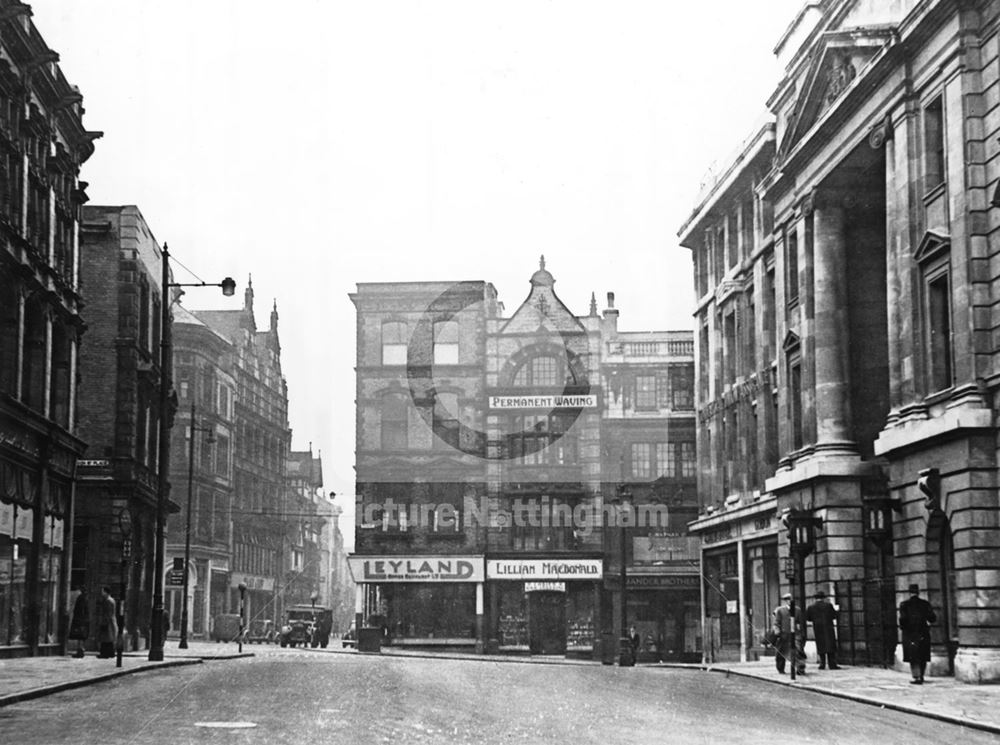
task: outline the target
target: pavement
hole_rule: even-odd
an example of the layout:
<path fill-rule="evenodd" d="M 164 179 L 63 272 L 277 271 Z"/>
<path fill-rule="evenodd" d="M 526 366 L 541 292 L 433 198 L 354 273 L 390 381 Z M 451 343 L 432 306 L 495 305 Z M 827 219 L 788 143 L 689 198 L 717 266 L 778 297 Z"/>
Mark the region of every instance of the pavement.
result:
<path fill-rule="evenodd" d="M 116 667 L 116 659 L 99 659 L 94 652 L 88 652 L 82 660 L 71 656 L 47 656 L 0 659 L 0 707 L 128 675 L 149 671 L 180 666 L 201 664 L 207 661 L 252 657 L 252 652 L 239 653 L 236 647 L 193 643 L 188 650 L 176 649 L 176 642 L 168 641 L 163 661 L 149 662 L 148 651 L 129 652 L 122 655 L 122 667 Z"/>
<path fill-rule="evenodd" d="M 911 685 L 909 673 L 883 668 L 842 666 L 837 670 L 821 671 L 813 664 L 795 681 L 777 672 L 771 658 L 756 662 L 727 662 L 707 664 L 660 663 L 638 665 L 647 669 L 697 669 L 707 673 L 754 678 L 787 688 L 800 689 L 1000 734 L 1000 685 L 972 685 L 958 682 L 951 678 L 928 677 L 923 686 Z M 97 659 L 92 652 L 82 659 L 65 656 L 5 659 L 0 661 L 0 707 L 21 701 L 130 674 L 172 667 L 253 656 L 251 651 L 238 652 L 235 646 L 193 642 L 188 650 L 180 650 L 169 642 L 162 662 L 149 662 L 145 652 L 131 652 L 124 655 L 122 668 L 116 668 L 114 660 Z M 450 659 L 512 664 L 597 665 L 601 663 L 551 656 L 542 657 L 482 655 L 456 652 L 432 652 L 389 647 L 382 651 L 383 657 Z M 334 639 L 329 649 L 302 649 L 305 654 L 360 654 L 352 649 L 340 649 Z"/>

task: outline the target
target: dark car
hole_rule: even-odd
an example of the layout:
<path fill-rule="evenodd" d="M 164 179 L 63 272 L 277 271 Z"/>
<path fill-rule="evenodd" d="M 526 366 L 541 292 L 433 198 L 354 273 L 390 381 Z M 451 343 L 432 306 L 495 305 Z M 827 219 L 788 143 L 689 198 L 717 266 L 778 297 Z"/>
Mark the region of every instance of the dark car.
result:
<path fill-rule="evenodd" d="M 357 646 L 357 641 L 355 623 L 352 621 L 348 630 L 341 636 L 342 646 L 344 648 Z"/>
<path fill-rule="evenodd" d="M 324 648 L 328 645 L 332 624 L 332 611 L 322 606 L 302 605 L 292 605 L 285 610 L 285 618 L 279 632 L 279 643 L 281 647 L 294 647 L 298 645 Z"/>

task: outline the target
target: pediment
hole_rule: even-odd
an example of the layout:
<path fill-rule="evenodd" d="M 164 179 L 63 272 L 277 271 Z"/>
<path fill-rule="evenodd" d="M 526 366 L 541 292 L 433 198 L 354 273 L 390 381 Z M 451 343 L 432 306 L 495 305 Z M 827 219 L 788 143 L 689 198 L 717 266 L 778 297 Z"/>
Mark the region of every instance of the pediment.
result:
<path fill-rule="evenodd" d="M 800 348 L 800 339 L 798 335 L 791 331 L 789 331 L 784 338 L 782 345 L 782 350 L 787 353 Z"/>
<path fill-rule="evenodd" d="M 585 333 L 585 328 L 555 294 L 551 287 L 533 287 L 532 291 L 522 304 L 504 325 L 499 333 L 506 334 L 547 334 L 560 335 L 566 333 Z"/>
<path fill-rule="evenodd" d="M 872 59 L 892 38 L 891 28 L 881 26 L 870 28 L 856 28 L 825 32 L 819 37 L 797 85 L 798 93 L 787 122 L 785 133 L 779 148 L 779 157 L 787 153 L 832 109 L 836 107 L 848 91 L 857 85 Z"/>
<path fill-rule="evenodd" d="M 918 263 L 923 263 L 947 251 L 950 246 L 950 236 L 933 231 L 927 230 L 914 252 L 914 260 Z"/>

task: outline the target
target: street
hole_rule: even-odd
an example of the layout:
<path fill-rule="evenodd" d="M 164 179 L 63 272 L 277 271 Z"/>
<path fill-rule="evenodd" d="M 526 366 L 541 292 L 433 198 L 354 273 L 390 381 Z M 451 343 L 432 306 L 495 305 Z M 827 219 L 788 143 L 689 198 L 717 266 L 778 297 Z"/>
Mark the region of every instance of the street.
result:
<path fill-rule="evenodd" d="M 964 745 L 995 742 L 996 736 L 932 720 L 739 677 L 690 670 L 423 659 L 254 646 L 255 658 L 212 662 L 131 676 L 0 709 L 0 742 L 46 745 L 61 743 L 143 744 L 232 743 L 630 743 L 773 743 L 776 737 L 792 743 L 866 743 L 947 742 L 961 737 Z"/>

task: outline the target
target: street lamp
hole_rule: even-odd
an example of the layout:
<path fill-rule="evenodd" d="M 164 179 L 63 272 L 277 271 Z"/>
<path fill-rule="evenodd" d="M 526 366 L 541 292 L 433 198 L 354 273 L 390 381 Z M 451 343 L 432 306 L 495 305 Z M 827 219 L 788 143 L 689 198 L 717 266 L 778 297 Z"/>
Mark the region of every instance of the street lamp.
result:
<path fill-rule="evenodd" d="M 240 615 L 239 624 L 238 649 L 239 653 L 242 653 L 244 633 L 245 597 L 247 586 L 245 582 L 241 581 L 238 585 L 238 589 L 240 594 L 239 617 Z"/>
<path fill-rule="evenodd" d="M 120 510 L 118 514 L 118 520 L 120 532 L 122 539 L 122 547 L 120 561 L 120 598 L 118 602 L 117 621 L 118 630 L 117 639 L 116 667 L 122 667 L 123 651 L 125 640 L 124 626 L 125 622 L 125 609 L 128 581 L 127 569 L 131 554 L 131 516 L 127 503 Z"/>
<path fill-rule="evenodd" d="M 803 510 L 789 510 L 783 518 L 788 530 L 790 552 L 795 559 L 794 572 L 797 581 L 798 597 L 803 610 L 805 606 L 805 588 L 804 569 L 805 559 L 816 547 L 816 532 L 822 525 L 822 518 L 812 516 L 810 512 Z M 799 635 L 805 633 L 804 625 L 800 630 L 796 610 L 796 598 L 794 592 L 790 608 L 790 621 L 793 632 L 792 642 L 790 650 L 791 666 L 791 679 L 795 681 Z"/>
<path fill-rule="evenodd" d="M 196 409 L 195 404 L 192 400 L 191 406 L 190 423 L 188 485 L 185 534 L 184 575 L 180 638 L 179 649 L 188 649 L 189 568 L 190 564 L 191 520 L 193 488 L 193 472 L 195 433 L 202 432 L 207 434 L 206 443 L 211 444 L 216 442 L 214 427 L 196 427 Z"/>
<path fill-rule="evenodd" d="M 616 495 L 610 502 L 617 507 L 616 516 L 619 526 L 620 564 L 620 585 L 621 589 L 620 610 L 619 666 L 633 666 L 635 662 L 635 652 L 632 647 L 632 641 L 628 634 L 627 605 L 627 521 L 624 517 L 629 505 L 628 501 L 631 497 L 631 490 L 626 484 L 617 488 Z"/>
<path fill-rule="evenodd" d="M 159 416 L 159 438 L 158 475 L 153 582 L 153 606 L 151 615 L 149 661 L 162 661 L 164 657 L 164 618 L 165 527 L 169 487 L 170 431 L 172 423 L 172 415 L 169 411 L 172 385 L 172 334 L 170 318 L 171 297 L 169 288 L 220 286 L 224 296 L 232 296 L 235 292 L 235 281 L 228 276 L 216 284 L 203 282 L 186 284 L 170 282 L 169 255 L 168 245 L 164 244 L 162 252 L 161 303 L 161 316 Z"/>

